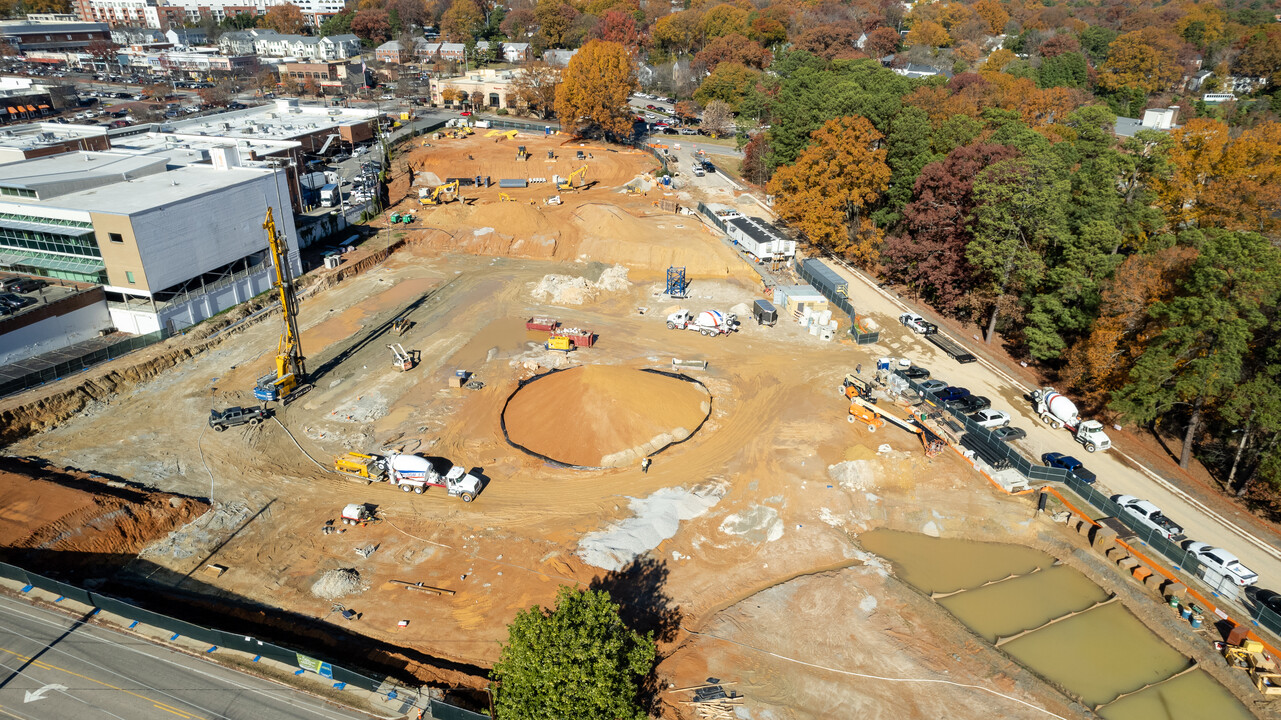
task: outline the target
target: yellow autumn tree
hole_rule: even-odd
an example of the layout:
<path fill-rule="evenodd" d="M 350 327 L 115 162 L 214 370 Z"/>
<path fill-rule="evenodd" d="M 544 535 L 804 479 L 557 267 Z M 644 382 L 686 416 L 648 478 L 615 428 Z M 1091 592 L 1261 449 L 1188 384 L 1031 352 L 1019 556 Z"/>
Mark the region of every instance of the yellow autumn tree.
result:
<path fill-rule="evenodd" d="M 999 48 L 991 53 L 983 64 L 980 69 L 980 74 L 1000 73 L 1005 67 L 1017 57 L 1011 50 L 1004 48 Z"/>
<path fill-rule="evenodd" d="M 938 22 L 927 20 L 915 24 L 908 34 L 906 40 L 909 45 L 920 45 L 934 48 L 945 47 L 951 44 L 951 38 L 946 29 Z"/>
<path fill-rule="evenodd" d="M 1149 27 L 1119 35 L 1108 47 L 1108 56 L 1099 72 L 1099 85 L 1109 90 L 1136 88 L 1148 93 L 1160 92 L 1170 88 L 1182 77 L 1183 69 L 1178 60 L 1178 52 L 1181 41 L 1166 30 Z"/>
<path fill-rule="evenodd" d="M 866 208 L 887 189 L 891 173 L 886 161 L 887 151 L 879 145 L 883 137 L 864 117 L 850 116 L 829 120 L 811 135 L 812 142 L 792 165 L 779 168 L 768 186 L 780 217 L 794 224 L 812 244 L 827 248 L 865 266 L 873 264 L 879 259 L 881 232 L 865 215 Z"/>
<path fill-rule="evenodd" d="M 1171 224 L 1194 224 L 1198 226 L 1273 233 L 1281 228 L 1281 127 L 1275 122 L 1264 123 L 1232 137 L 1226 124 L 1216 120 L 1197 118 L 1171 132 L 1172 144 L 1169 151 L 1170 174 L 1157 181 L 1158 196 Z"/>
<path fill-rule="evenodd" d="M 1175 30 L 1182 37 L 1199 46 L 1203 47 L 1213 45 L 1223 38 L 1225 30 L 1225 16 L 1222 10 L 1209 4 L 1196 4 L 1187 8 L 1186 14 L 1176 23 Z"/>
<path fill-rule="evenodd" d="M 1003 33 L 1005 27 L 1009 20 L 1009 15 L 1002 5 L 994 0 L 980 0 L 974 6 L 975 13 L 985 22 L 990 33 L 994 35 L 999 35 Z"/>
<path fill-rule="evenodd" d="M 637 86 L 635 64 L 624 46 L 619 43 L 595 40 L 586 44 L 571 59 L 562 76 L 562 81 L 556 91 L 555 107 L 562 126 L 576 134 L 597 134 L 601 131 L 621 136 L 631 136 L 634 115 L 628 106 L 629 95 Z"/>

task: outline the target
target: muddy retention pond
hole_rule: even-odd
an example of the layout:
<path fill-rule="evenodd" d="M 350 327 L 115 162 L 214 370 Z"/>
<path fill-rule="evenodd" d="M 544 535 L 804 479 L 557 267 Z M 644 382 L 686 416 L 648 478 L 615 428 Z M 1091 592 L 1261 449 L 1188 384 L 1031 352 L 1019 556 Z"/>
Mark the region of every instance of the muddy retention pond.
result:
<path fill-rule="evenodd" d="M 1074 695 L 1107 720 L 1242 720 L 1253 717 L 1224 687 L 1145 626 L 1117 600 L 1073 568 L 1058 564 L 1053 556 L 1027 547 L 941 538 L 883 529 L 861 534 L 860 541 L 866 550 L 891 561 L 899 578 L 931 596 L 970 629 L 1031 670 Z"/>

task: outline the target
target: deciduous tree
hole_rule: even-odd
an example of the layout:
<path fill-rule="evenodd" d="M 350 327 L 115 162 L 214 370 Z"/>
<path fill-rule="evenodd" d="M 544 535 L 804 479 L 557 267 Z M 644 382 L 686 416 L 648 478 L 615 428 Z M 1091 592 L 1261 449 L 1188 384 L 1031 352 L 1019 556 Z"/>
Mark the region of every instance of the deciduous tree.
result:
<path fill-rule="evenodd" d="M 1009 14 L 1001 4 L 995 0 L 980 0 L 974 5 L 974 10 L 985 23 L 991 35 L 1000 35 L 1004 33 L 1006 25 L 1009 20 Z"/>
<path fill-rule="evenodd" d="M 772 58 L 771 54 L 757 43 L 739 34 L 731 34 L 715 38 L 696 54 L 695 60 L 705 66 L 708 72 L 714 72 L 719 64 L 727 62 L 736 63 L 759 70 L 769 65 Z"/>
<path fill-rule="evenodd" d="M 391 28 L 388 14 L 385 10 L 377 9 L 366 9 L 356 13 L 351 22 L 351 32 L 371 44 L 380 44 L 390 38 Z"/>
<path fill-rule="evenodd" d="M 712 100 L 707 105 L 702 114 L 701 123 L 702 128 L 710 133 L 713 137 L 717 137 L 728 134 L 733 131 L 735 126 L 733 113 L 730 105 L 722 100 Z"/>
<path fill-rule="evenodd" d="M 891 174 L 886 158 L 887 152 L 879 145 L 883 137 L 864 117 L 843 117 L 830 120 L 812 135 L 812 145 L 803 151 L 793 165 L 779 168 L 769 184 L 769 191 L 776 197 L 776 208 L 780 217 L 794 224 L 810 242 L 843 255 L 853 261 L 868 265 L 875 263 L 879 255 L 880 233 L 866 217 L 866 211 L 887 188 Z"/>
<path fill-rule="evenodd" d="M 719 4 L 709 9 L 703 14 L 700 29 L 704 38 L 709 39 L 731 34 L 746 35 L 748 28 L 748 11 L 730 4 Z"/>
<path fill-rule="evenodd" d="M 556 89 L 562 79 L 560 69 L 540 61 L 526 64 L 513 78 L 512 86 L 520 106 L 544 118 L 548 117 L 555 107 Z"/>
<path fill-rule="evenodd" d="M 858 34 L 850 24 L 831 23 L 808 28 L 795 42 L 795 49 L 807 52 L 827 60 L 860 58 L 865 55 L 855 45 Z"/>
<path fill-rule="evenodd" d="M 1241 72 L 1253 76 L 1270 78 L 1273 85 L 1281 85 L 1281 24 L 1274 23 L 1254 30 L 1249 36 L 1244 49 L 1237 58 L 1237 67 Z"/>
<path fill-rule="evenodd" d="M 734 62 L 725 62 L 717 65 L 715 69 L 703 82 L 694 94 L 694 100 L 705 106 L 714 101 L 724 101 L 736 112 L 743 100 L 761 77 L 760 72 Z"/>
<path fill-rule="evenodd" d="M 264 27 L 275 30 L 282 34 L 297 34 L 306 24 L 301 8 L 293 3 L 288 2 L 269 6 L 264 16 L 263 23 Z"/>
<path fill-rule="evenodd" d="M 586 44 L 571 59 L 556 92 L 556 111 L 564 127 L 577 134 L 605 132 L 624 137 L 630 137 L 634 117 L 627 103 L 632 92 L 637 86 L 635 66 L 626 49 L 617 43 L 595 40 Z"/>
<path fill-rule="evenodd" d="M 464 43 L 470 41 L 475 40 L 483 29 L 485 24 L 484 15 L 476 0 L 453 0 L 441 20 L 441 32 L 452 41 Z"/>
<path fill-rule="evenodd" d="M 947 47 L 951 44 L 952 40 L 946 29 L 941 24 L 931 21 L 922 21 L 913 26 L 906 38 L 906 42 L 910 45 L 919 45 L 931 48 Z"/>
<path fill-rule="evenodd" d="M 635 50 L 641 44 L 642 36 L 637 26 L 635 17 L 631 14 L 619 9 L 610 9 L 601 19 L 594 31 L 595 37 L 610 42 L 615 42 Z"/>
<path fill-rule="evenodd" d="M 1183 69 L 1178 59 L 1180 41 L 1167 31 L 1152 26 L 1120 35 L 1109 44 L 1107 59 L 1100 69 L 1099 82 L 1101 87 L 1113 91 L 1134 88 L 1150 93 L 1167 90 L 1182 77 Z"/>
<path fill-rule="evenodd" d="M 567 38 L 579 15 L 574 6 L 565 0 L 538 0 L 535 10 L 535 16 L 539 26 L 537 37 L 543 47 L 554 48 L 561 48 L 566 47 Z"/>
<path fill-rule="evenodd" d="M 677 54 L 689 52 L 694 45 L 700 31 L 698 13 L 691 11 L 686 11 L 666 15 L 657 21 L 652 28 L 651 34 L 655 44 L 669 52 Z"/>
<path fill-rule="evenodd" d="M 1246 130 L 1233 139 L 1226 124 L 1216 120 L 1194 119 L 1170 133 L 1171 144 L 1168 151 L 1170 174 L 1156 180 L 1156 187 L 1168 217 L 1173 224 L 1192 223 L 1200 226 L 1273 232 L 1281 226 L 1281 125 L 1268 122 Z"/>
<path fill-rule="evenodd" d="M 613 603 L 607 591 L 583 590 L 562 586 L 557 593 L 556 606 L 551 610 L 536 606 L 518 614 L 509 627 L 509 636 L 492 673 L 498 682 L 494 700 L 498 717 L 514 720 L 541 720 L 548 717 L 607 718 L 614 720 L 644 720 L 647 716 L 639 698 L 640 684 L 652 671 L 656 653 L 652 633 L 640 636 L 621 621 L 619 606 Z"/>
<path fill-rule="evenodd" d="M 863 50 L 870 57 L 879 59 L 894 53 L 899 49 L 900 35 L 890 27 L 878 27 L 867 34 Z"/>

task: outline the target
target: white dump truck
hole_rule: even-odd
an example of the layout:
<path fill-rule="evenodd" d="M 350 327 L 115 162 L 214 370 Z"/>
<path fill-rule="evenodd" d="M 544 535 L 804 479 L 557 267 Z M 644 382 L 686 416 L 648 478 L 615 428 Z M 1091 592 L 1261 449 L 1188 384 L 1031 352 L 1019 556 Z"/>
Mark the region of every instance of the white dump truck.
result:
<path fill-rule="evenodd" d="M 1073 432 L 1074 439 L 1092 453 L 1101 450 L 1106 450 L 1111 447 L 1111 443 L 1100 422 L 1092 420 L 1081 420 L 1074 403 L 1051 387 L 1032 391 L 1031 396 L 1035 409 L 1041 420 L 1056 429 L 1065 427 Z"/>
<path fill-rule="evenodd" d="M 704 311 L 695 316 L 687 310 L 680 310 L 667 316 L 667 328 L 672 329 L 685 329 L 697 331 L 706 336 L 726 335 L 737 330 L 739 325 L 736 315 L 713 310 Z"/>
<path fill-rule="evenodd" d="M 402 454 L 390 454 L 380 459 L 380 464 L 385 472 L 388 482 L 404 491 L 422 494 L 429 486 L 444 487 L 450 496 L 460 497 L 464 502 L 471 502 L 479 493 L 481 486 L 480 480 L 457 465 L 452 466 L 448 472 L 443 475 L 439 474 L 430 460 L 416 455 Z"/>

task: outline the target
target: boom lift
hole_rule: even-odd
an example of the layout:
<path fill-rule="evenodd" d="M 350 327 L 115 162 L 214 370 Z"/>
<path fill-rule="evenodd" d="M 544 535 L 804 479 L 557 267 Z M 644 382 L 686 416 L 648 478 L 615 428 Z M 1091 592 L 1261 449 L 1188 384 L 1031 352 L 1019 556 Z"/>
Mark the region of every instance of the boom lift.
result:
<path fill-rule="evenodd" d="M 276 286 L 279 291 L 282 315 L 282 331 L 275 360 L 276 370 L 258 379 L 253 392 L 255 397 L 263 402 L 278 401 L 286 403 L 307 389 L 305 365 L 297 322 L 298 302 L 289 266 L 286 261 L 287 247 L 283 237 L 279 235 L 274 219 L 272 208 L 268 208 L 263 227 L 267 231 L 270 253 L 276 272 Z"/>
<path fill-rule="evenodd" d="M 573 191 L 582 186 L 575 186 L 574 182 L 577 178 L 585 180 L 585 175 L 588 168 L 584 165 L 566 177 L 561 179 L 557 184 L 557 189 L 561 191 Z"/>

